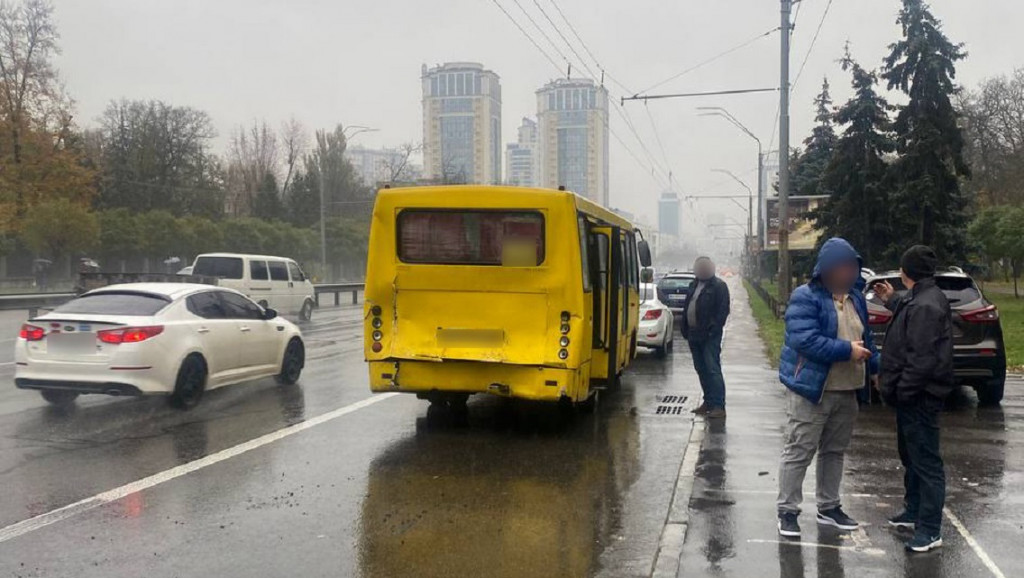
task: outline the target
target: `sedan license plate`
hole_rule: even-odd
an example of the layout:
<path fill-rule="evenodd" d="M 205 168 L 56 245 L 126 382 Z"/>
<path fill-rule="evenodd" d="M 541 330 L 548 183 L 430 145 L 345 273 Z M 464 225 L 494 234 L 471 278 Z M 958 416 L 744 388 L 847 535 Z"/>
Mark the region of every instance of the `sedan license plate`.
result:
<path fill-rule="evenodd" d="M 50 354 L 61 355 L 87 355 L 96 352 L 96 338 L 94 334 L 90 333 L 61 333 L 59 334 L 52 334 L 47 337 L 47 351 Z"/>
<path fill-rule="evenodd" d="M 686 299 L 686 295 L 680 294 L 672 294 L 668 296 L 668 297 L 670 301 L 682 301 Z"/>

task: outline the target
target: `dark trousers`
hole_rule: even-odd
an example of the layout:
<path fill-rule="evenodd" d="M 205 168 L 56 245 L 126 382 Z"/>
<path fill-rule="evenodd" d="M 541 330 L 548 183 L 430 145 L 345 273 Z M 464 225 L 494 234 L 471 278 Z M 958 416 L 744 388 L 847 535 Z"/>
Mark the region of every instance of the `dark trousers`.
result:
<path fill-rule="evenodd" d="M 896 407 L 897 419 L 898 448 L 901 461 L 905 469 L 904 479 L 906 512 L 916 520 L 916 531 L 929 537 L 940 536 L 945 494 L 945 479 L 944 468 L 939 448 L 938 414 L 942 404 L 941 400 L 923 393 L 919 399 L 909 403 L 901 403 Z"/>
<path fill-rule="evenodd" d="M 721 356 L 722 334 L 714 331 L 707 340 L 689 340 L 689 346 L 693 360 L 694 367 L 699 377 L 705 403 L 712 408 L 725 408 L 725 384 L 722 372 L 720 356 Z"/>

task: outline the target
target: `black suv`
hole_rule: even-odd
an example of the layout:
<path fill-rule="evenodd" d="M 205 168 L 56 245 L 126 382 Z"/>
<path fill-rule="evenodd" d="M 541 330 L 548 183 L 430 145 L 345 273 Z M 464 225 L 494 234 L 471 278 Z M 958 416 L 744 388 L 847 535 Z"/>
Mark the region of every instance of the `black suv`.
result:
<path fill-rule="evenodd" d="M 693 272 L 684 272 L 674 271 L 669 273 L 657 281 L 657 287 L 658 299 L 669 308 L 677 318 L 685 313 L 684 305 L 689 295 L 690 285 L 697 278 Z"/>
<path fill-rule="evenodd" d="M 936 274 L 936 283 L 946 296 L 952 310 L 954 349 L 954 372 L 959 383 L 973 387 L 976 391 L 980 404 L 999 404 L 1003 398 L 1006 372 L 1006 357 L 1002 331 L 996 306 L 987 300 L 973 279 L 957 267 Z M 898 271 L 879 274 L 869 277 L 865 290 L 865 296 L 868 302 L 869 323 L 880 350 L 887 327 L 893 315 L 873 292 L 873 284 L 884 281 L 890 282 L 896 292 L 894 298 L 900 298 L 906 291 Z"/>

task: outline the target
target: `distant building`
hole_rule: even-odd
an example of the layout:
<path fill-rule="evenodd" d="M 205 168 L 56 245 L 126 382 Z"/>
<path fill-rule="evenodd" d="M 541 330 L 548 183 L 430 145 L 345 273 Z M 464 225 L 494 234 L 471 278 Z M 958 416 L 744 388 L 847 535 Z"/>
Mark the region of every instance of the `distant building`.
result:
<path fill-rule="evenodd" d="M 672 191 L 664 191 L 661 196 L 658 205 L 658 227 L 661 234 L 677 237 L 680 236 L 681 203 L 678 194 Z"/>
<path fill-rule="evenodd" d="M 587 79 L 556 79 L 537 91 L 538 111 L 538 144 L 541 186 L 553 188 L 561 186 L 605 206 L 609 205 L 609 161 L 608 94 L 606 89 Z"/>
<path fill-rule="evenodd" d="M 478 63 L 444 63 L 434 68 L 422 67 L 424 170 L 426 178 L 448 183 L 497 184 L 501 182 L 501 89 L 498 75 Z"/>
<path fill-rule="evenodd" d="M 345 156 L 352 164 L 356 174 L 363 184 L 371 186 L 390 181 L 404 182 L 413 181 L 422 178 L 422 167 L 412 162 L 404 151 L 392 148 L 376 149 L 371 149 L 360 146 L 355 146 L 346 149 Z"/>
<path fill-rule="evenodd" d="M 518 130 L 517 142 L 506 144 L 506 167 L 507 183 L 511 185 L 529 187 L 535 187 L 541 185 L 538 176 L 538 156 L 537 143 L 538 133 L 536 121 L 529 118 L 523 118 L 522 123 Z"/>

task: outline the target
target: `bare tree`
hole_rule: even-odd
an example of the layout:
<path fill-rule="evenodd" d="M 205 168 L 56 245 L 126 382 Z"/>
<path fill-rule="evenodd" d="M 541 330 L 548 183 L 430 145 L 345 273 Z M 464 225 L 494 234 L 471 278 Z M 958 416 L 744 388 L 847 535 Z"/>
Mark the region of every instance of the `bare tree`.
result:
<path fill-rule="evenodd" d="M 991 205 L 1024 202 L 1024 68 L 1019 68 L 1010 77 L 1002 76 L 985 80 L 977 91 L 961 94 L 959 106 L 964 132 L 967 156 L 971 163 L 973 175 L 971 185 L 984 202 Z"/>
<path fill-rule="evenodd" d="M 53 100 L 63 96 L 51 58 L 60 52 L 57 42 L 59 36 L 52 20 L 53 6 L 42 0 L 28 0 L 20 5 L 0 1 L 0 103 L 6 124 L 13 163 L 20 163 L 22 158 L 22 137 L 33 117 L 47 109 Z"/>
<path fill-rule="evenodd" d="M 408 142 L 400 145 L 392 151 L 395 154 L 388 154 L 382 162 L 382 174 L 385 178 L 387 183 L 392 183 L 406 181 L 410 179 L 410 165 L 411 157 L 421 152 L 423 147 L 421 143 Z"/>
<path fill-rule="evenodd" d="M 307 129 L 293 117 L 283 124 L 280 130 L 282 151 L 284 155 L 284 164 L 285 176 L 281 188 L 281 197 L 286 197 L 295 176 L 297 166 L 309 142 L 309 135 Z"/>
<path fill-rule="evenodd" d="M 278 159 L 279 151 L 277 136 L 265 121 L 256 121 L 249 127 L 238 126 L 232 135 L 230 149 L 228 174 L 229 194 L 232 201 L 233 211 L 237 216 L 250 215 L 253 210 L 258 190 L 268 175 L 276 179 L 280 176 Z"/>

